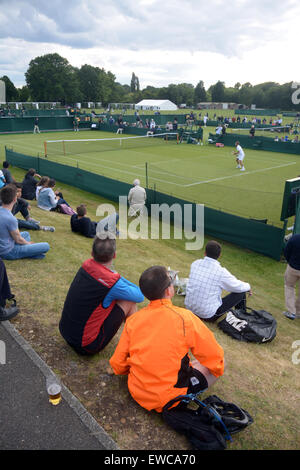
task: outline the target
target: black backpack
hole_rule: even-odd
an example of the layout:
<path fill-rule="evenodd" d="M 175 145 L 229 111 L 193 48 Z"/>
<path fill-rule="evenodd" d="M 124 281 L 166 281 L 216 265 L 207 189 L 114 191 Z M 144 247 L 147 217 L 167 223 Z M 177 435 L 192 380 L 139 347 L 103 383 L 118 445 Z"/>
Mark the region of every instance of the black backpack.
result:
<path fill-rule="evenodd" d="M 210 396 L 201 401 L 193 394 L 179 396 L 167 403 L 163 409 L 162 416 L 165 422 L 176 431 L 185 435 L 194 449 L 201 450 L 225 450 L 227 445 L 226 440 L 233 441 L 230 435 L 240 431 L 253 422 L 252 418 L 246 411 L 234 404 L 225 402 L 215 395 Z M 188 406 L 192 401 L 198 408 L 189 408 Z M 177 402 L 179 403 L 176 407 L 170 408 Z"/>
<path fill-rule="evenodd" d="M 258 343 L 263 343 L 272 341 L 276 335 L 277 323 L 274 317 L 268 312 L 264 310 L 256 310 L 246 307 L 246 309 L 237 309 L 232 312 L 228 312 L 225 318 L 218 323 L 218 327 L 224 332 L 237 340 Z"/>

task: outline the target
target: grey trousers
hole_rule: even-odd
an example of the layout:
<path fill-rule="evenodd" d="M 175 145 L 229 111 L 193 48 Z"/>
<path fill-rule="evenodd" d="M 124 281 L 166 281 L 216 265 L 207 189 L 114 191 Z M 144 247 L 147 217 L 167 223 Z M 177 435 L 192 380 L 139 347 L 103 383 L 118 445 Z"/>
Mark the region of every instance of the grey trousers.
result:
<path fill-rule="evenodd" d="M 294 313 L 297 318 L 300 318 L 300 270 L 297 270 L 288 265 L 287 266 L 284 277 L 284 281 L 285 301 L 287 312 Z M 296 287 L 297 289 L 297 297 L 296 294 Z"/>

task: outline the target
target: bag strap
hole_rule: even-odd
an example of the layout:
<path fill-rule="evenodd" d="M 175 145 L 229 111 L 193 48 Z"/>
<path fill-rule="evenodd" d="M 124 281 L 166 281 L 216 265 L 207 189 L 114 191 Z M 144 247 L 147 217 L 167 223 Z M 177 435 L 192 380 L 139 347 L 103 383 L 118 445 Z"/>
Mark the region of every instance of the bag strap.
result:
<path fill-rule="evenodd" d="M 164 406 L 163 411 L 164 412 L 169 410 L 169 409 L 174 403 L 179 402 L 183 402 L 187 404 L 191 402 L 192 401 L 194 402 L 202 408 L 205 409 L 210 414 L 220 423 L 224 430 L 225 434 L 225 439 L 231 441 L 232 443 L 232 438 L 229 431 L 227 427 L 223 421 L 219 413 L 211 406 L 198 399 L 196 394 L 192 394 L 180 395 L 171 400 Z"/>

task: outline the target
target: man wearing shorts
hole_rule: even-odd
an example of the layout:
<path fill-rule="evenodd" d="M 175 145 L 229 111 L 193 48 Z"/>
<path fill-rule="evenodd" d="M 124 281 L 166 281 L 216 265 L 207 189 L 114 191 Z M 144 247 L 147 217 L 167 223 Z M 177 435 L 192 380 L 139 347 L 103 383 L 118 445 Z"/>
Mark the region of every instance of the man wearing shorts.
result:
<path fill-rule="evenodd" d="M 144 297 L 138 286 L 132 283 L 112 270 L 112 264 L 116 251 L 116 240 L 108 237 L 103 238 L 95 237 L 92 250 L 92 258 L 85 261 L 78 271 L 69 289 L 65 302 L 59 326 L 60 333 L 70 346 L 78 353 L 84 355 L 96 354 L 105 348 L 117 332 L 124 320 L 137 310 L 136 304 L 143 301 Z"/>
<path fill-rule="evenodd" d="M 245 171 L 244 163 L 243 163 L 245 155 L 245 154 L 239 142 L 235 142 L 236 151 L 232 153 L 236 156 L 237 168 L 238 168 L 242 171 Z"/>
<path fill-rule="evenodd" d="M 115 352 L 110 360 L 110 364 L 116 375 L 128 375 L 128 388 L 134 400 L 147 410 L 154 410 L 161 412 L 165 404 L 179 395 L 190 393 L 198 393 L 206 389 L 214 383 L 224 373 L 224 353 L 222 348 L 217 342 L 213 334 L 201 320 L 190 311 L 173 305 L 171 300 L 174 295 L 173 281 L 165 267 L 161 266 L 151 266 L 140 276 L 139 284 L 142 292 L 150 301 L 149 305 L 133 314 L 126 322 Z M 195 359 L 191 361 L 189 355 L 190 349 Z"/>

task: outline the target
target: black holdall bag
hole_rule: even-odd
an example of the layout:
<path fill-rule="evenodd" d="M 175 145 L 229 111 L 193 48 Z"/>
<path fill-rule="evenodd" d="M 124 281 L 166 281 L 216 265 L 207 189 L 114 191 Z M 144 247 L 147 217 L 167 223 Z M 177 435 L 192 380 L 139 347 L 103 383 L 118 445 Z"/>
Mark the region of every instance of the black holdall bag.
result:
<path fill-rule="evenodd" d="M 194 394 L 188 394 L 179 396 L 167 403 L 163 409 L 162 416 L 164 421 L 177 432 L 185 435 L 194 449 L 201 450 L 225 450 L 227 445 L 226 441 L 232 441 L 231 435 L 240 431 L 253 422 L 252 418 L 248 412 L 234 404 L 225 402 L 215 395 L 209 396 L 201 402 Z M 193 409 L 188 407 L 191 402 L 195 403 Z M 179 404 L 173 408 L 172 406 L 177 403 Z"/>
<path fill-rule="evenodd" d="M 277 323 L 274 317 L 268 312 L 264 310 L 256 310 L 246 307 L 246 310 L 238 309 L 228 312 L 225 318 L 218 323 L 218 327 L 224 332 L 237 340 L 258 343 L 264 343 L 272 341 L 276 335 Z"/>

